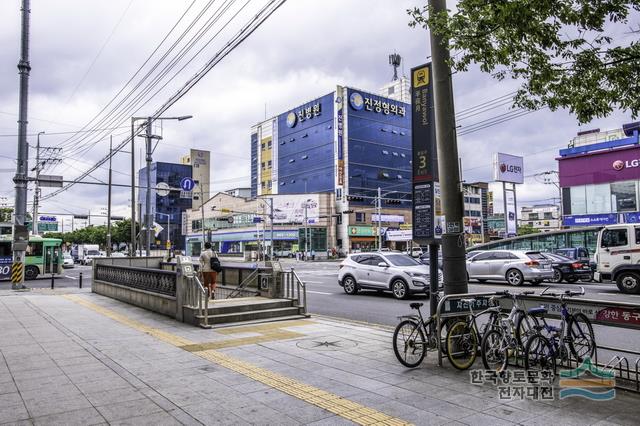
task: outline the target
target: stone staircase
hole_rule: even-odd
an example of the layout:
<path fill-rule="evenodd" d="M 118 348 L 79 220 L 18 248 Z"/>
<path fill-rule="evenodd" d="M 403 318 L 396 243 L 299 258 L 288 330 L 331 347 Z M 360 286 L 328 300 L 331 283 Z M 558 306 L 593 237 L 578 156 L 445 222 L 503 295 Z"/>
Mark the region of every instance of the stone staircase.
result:
<path fill-rule="evenodd" d="M 262 297 L 243 297 L 237 298 L 209 301 L 208 312 L 208 324 L 214 328 L 235 325 L 295 319 L 306 318 L 303 307 L 297 305 L 296 300 L 286 299 L 274 299 Z M 183 307 L 184 322 L 196 325 L 201 325 L 204 320 L 203 316 L 199 314 L 197 309 L 187 306 Z"/>

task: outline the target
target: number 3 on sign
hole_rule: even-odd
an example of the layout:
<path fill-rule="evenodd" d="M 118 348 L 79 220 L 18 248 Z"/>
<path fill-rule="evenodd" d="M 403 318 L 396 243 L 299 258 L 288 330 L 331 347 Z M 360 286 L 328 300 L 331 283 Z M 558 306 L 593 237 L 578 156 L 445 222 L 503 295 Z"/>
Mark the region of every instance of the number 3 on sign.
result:
<path fill-rule="evenodd" d="M 425 155 L 419 155 L 419 169 L 423 169 L 427 167 L 427 156 Z"/>

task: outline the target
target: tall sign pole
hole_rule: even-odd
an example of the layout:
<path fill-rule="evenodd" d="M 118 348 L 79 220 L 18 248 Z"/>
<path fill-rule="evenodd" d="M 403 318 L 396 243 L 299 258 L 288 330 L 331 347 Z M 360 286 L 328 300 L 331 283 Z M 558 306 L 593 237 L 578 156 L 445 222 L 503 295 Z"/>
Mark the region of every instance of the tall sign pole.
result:
<path fill-rule="evenodd" d="M 450 57 L 448 46 L 448 40 L 430 30 L 430 40 L 434 82 L 436 137 L 439 170 L 447 171 L 440 176 L 441 200 L 447 228 L 443 230 L 442 241 L 444 280 L 444 294 L 468 293 L 468 288 L 466 269 L 465 244 L 462 224 L 464 209 L 458 158 L 457 140 L 451 74 L 451 70 L 448 64 Z M 447 13 L 446 0 L 429 0 L 429 5 L 434 14 Z"/>
<path fill-rule="evenodd" d="M 112 158 L 113 154 L 112 147 L 112 136 L 110 136 L 110 148 L 108 178 L 108 196 L 107 219 L 107 228 L 106 241 L 107 245 L 106 250 L 107 256 L 111 257 L 112 247 L 112 234 L 111 216 L 112 194 Z"/>
<path fill-rule="evenodd" d="M 28 241 L 28 232 L 26 226 L 26 216 L 28 169 L 27 118 L 28 108 L 28 91 L 30 70 L 29 55 L 30 0 L 22 0 L 21 15 L 22 26 L 21 45 L 21 54 L 18 66 L 20 78 L 18 132 L 17 169 L 14 179 L 15 187 L 15 201 L 13 237 L 12 289 L 24 288 L 24 258 Z"/>

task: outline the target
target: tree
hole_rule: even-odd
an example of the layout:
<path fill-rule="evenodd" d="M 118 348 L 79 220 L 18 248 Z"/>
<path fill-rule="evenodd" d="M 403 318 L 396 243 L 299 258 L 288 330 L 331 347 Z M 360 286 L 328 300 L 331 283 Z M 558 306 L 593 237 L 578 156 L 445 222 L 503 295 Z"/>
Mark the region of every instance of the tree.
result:
<path fill-rule="evenodd" d="M 508 1 L 458 0 L 456 12 L 433 14 L 427 6 L 408 10 L 412 20 L 409 25 L 425 27 L 449 40 L 449 47 L 453 52 L 450 66 L 457 71 L 467 71 L 471 64 L 478 64 L 481 70 L 500 81 L 508 77 L 523 81 L 514 98 L 514 106 L 532 110 L 548 106 L 553 112 L 559 108 L 568 108 L 582 124 L 609 114 L 616 108 L 627 111 L 635 118 L 640 110 L 640 97 L 638 93 L 640 77 L 640 46 L 634 39 L 640 30 L 627 28 L 627 35 L 615 37 L 609 34 L 624 32 L 631 13 L 640 10 L 640 0 L 512 0 Z"/>
<path fill-rule="evenodd" d="M 527 225 L 522 225 L 518 227 L 518 232 L 516 233 L 520 236 L 521 235 L 527 235 L 531 234 L 538 233 L 541 231 L 537 229 L 530 225 L 526 224 Z"/>

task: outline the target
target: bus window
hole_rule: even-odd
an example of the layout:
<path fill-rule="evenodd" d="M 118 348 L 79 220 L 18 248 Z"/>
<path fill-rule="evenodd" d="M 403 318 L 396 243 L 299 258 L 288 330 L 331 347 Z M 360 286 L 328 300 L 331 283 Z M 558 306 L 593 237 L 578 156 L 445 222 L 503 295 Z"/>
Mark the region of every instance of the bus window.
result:
<path fill-rule="evenodd" d="M 7 241 L 2 241 L 4 242 L 0 242 L 0 258 L 5 257 L 12 257 L 11 244 L 11 242 Z"/>
<path fill-rule="evenodd" d="M 42 257 L 43 253 L 43 243 L 41 242 L 29 242 L 26 252 L 26 256 L 29 256 Z"/>

